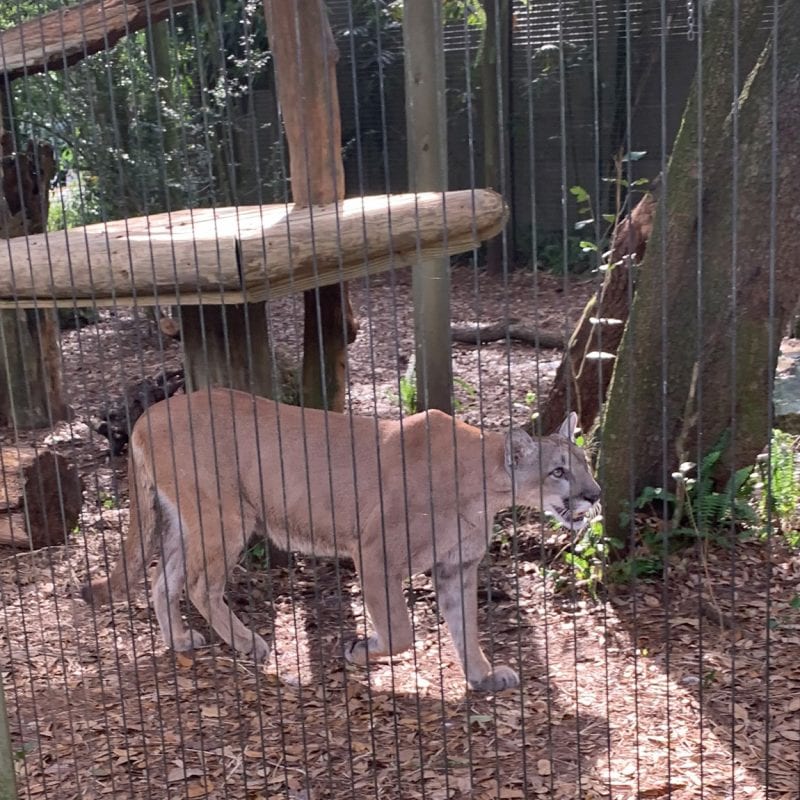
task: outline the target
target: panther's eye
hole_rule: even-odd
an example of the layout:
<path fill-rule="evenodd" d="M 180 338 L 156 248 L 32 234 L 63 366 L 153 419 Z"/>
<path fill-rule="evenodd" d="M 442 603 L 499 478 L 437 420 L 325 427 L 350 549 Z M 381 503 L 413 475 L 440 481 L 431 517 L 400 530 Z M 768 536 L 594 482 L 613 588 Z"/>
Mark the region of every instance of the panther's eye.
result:
<path fill-rule="evenodd" d="M 566 470 L 560 467 L 558 467 L 551 471 L 550 475 L 556 479 L 560 479 L 564 477 L 566 473 Z"/>

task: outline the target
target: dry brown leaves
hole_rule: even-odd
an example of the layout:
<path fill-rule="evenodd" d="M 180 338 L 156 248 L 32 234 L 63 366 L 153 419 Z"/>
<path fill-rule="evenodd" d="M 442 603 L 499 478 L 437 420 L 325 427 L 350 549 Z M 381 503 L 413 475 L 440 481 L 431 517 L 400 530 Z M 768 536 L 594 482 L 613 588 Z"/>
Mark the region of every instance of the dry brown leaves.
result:
<path fill-rule="evenodd" d="M 539 542 L 551 536 L 530 520 L 520 531 L 516 547 L 497 546 L 485 569 L 480 628 L 495 660 L 512 664 L 522 673 L 522 689 L 487 697 L 466 693 L 460 668 L 438 616 L 431 584 L 421 575 L 409 589 L 417 640 L 413 651 L 365 671 L 344 666 L 340 642 L 365 626 L 360 593 L 350 566 L 300 560 L 288 571 L 235 570 L 228 599 L 247 623 L 268 636 L 275 625 L 275 654 L 271 663 L 259 669 L 217 642 L 191 656 L 170 654 L 159 639 L 146 597 L 140 592 L 127 604 L 93 613 L 75 594 L 82 577 L 114 559 L 126 524 L 124 466 L 104 460 L 101 446 L 82 429 L 63 443 L 79 457 L 89 487 L 81 530 L 69 547 L 29 554 L 6 554 L 0 565 L 2 604 L 0 658 L 23 798 L 290 798 L 297 800 L 356 797 L 496 800 L 500 798 L 752 798 L 797 800 L 800 767 L 800 677 L 797 672 L 800 614 L 791 602 L 800 591 L 800 562 L 776 542 L 742 544 L 732 550 L 708 549 L 704 564 L 693 551 L 672 558 L 667 583 L 618 588 L 597 603 L 575 588 L 557 589 L 548 565 L 539 559 Z M 114 386 L 151 371 L 161 358 L 144 324 L 110 320 L 76 346 L 76 333 L 67 334 L 66 368 L 79 418 Z M 401 280 L 393 289 L 382 285 L 383 299 L 353 349 L 353 405 L 366 413 L 395 413 L 390 393 L 396 384 L 399 355 L 410 353 L 408 285 Z M 483 391 L 484 413 L 498 423 L 535 383 L 531 349 L 513 350 L 514 397 L 508 398 L 506 350 L 494 345 L 482 349 L 480 377 L 474 348 L 458 348 L 455 372 Z M 521 284 L 510 292 L 482 276 L 484 303 L 513 296 L 510 313 L 524 318 Z M 563 298 L 551 284 L 542 316 L 575 313 L 584 300 Z M 454 318 L 476 321 L 469 293 L 454 298 Z M 121 341 L 120 362 L 110 371 L 103 360 Z M 374 375 L 367 357 L 370 338 L 378 350 Z M 400 344 L 387 335 L 402 313 Z M 477 399 L 465 397 L 465 415 L 477 415 Z M 356 293 L 357 308 L 365 308 L 365 295 Z"/>

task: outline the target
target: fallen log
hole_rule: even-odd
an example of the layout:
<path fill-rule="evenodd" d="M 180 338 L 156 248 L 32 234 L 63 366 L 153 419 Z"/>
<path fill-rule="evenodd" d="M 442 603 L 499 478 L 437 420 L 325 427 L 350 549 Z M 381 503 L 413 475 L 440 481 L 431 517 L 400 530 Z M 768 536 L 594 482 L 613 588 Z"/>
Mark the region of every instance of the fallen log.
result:
<path fill-rule="evenodd" d="M 476 345 L 509 338 L 546 349 L 564 349 L 565 339 L 563 334 L 539 330 L 516 319 L 510 319 L 506 321 L 500 321 L 478 325 L 451 325 L 451 339 L 457 342 Z"/>
<path fill-rule="evenodd" d="M 34 549 L 66 543 L 68 534 L 77 524 L 82 502 L 83 483 L 76 468 L 66 457 L 48 450 L 40 450 L 30 447 L 2 447 L 0 451 L 0 544 L 19 548 Z"/>

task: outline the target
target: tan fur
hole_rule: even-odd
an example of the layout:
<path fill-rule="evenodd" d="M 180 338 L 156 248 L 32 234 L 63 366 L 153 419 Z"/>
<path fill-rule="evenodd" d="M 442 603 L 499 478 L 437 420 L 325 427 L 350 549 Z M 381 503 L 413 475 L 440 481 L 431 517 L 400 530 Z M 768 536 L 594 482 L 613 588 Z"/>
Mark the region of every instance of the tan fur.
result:
<path fill-rule="evenodd" d="M 565 523 L 579 526 L 600 495 L 582 451 L 567 438 L 575 426 L 574 414 L 564 422 L 561 433 L 535 441 L 518 429 L 511 433 L 485 432 L 436 411 L 409 416 L 402 423 L 290 407 L 235 391 L 216 389 L 175 397 L 152 407 L 136 424 L 130 442 L 131 523 L 122 556 L 108 578 L 98 578 L 83 588 L 86 600 L 98 602 L 125 597 L 153 554 L 161 556 L 153 591 L 154 608 L 166 642 L 179 651 L 204 644 L 202 635 L 185 627 L 178 600 L 185 584 L 189 598 L 227 644 L 261 661 L 269 655 L 269 645 L 231 613 L 223 598 L 227 575 L 253 531 L 264 531 L 280 548 L 323 556 L 350 556 L 356 564 L 374 634 L 348 646 L 345 657 L 358 664 L 410 648 L 413 634 L 402 589 L 403 578 L 432 568 L 441 608 L 471 687 L 489 691 L 518 686 L 517 673 L 505 666 L 492 667 L 480 647 L 477 624 L 477 567 L 487 548 L 494 514 L 513 503 L 544 508 Z"/>

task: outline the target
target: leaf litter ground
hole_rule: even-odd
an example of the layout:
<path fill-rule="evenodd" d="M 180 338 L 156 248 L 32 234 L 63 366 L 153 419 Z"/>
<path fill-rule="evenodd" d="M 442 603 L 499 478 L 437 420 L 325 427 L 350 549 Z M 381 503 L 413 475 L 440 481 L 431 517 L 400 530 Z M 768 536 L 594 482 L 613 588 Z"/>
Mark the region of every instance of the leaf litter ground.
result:
<path fill-rule="evenodd" d="M 21 797 L 63 799 L 113 797 L 162 798 L 511 798 L 797 798 L 800 794 L 800 682 L 796 667 L 800 630 L 800 564 L 777 540 L 695 548 L 670 558 L 666 581 L 612 587 L 596 600 L 569 580 L 555 554 L 568 544 L 568 534 L 549 530 L 531 513 L 515 526 L 506 514 L 482 575 L 480 623 L 485 645 L 497 662 L 512 664 L 522 675 L 522 688 L 486 697 L 468 693 L 425 575 L 414 578 L 407 592 L 417 640 L 412 652 L 364 670 L 345 666 L 340 644 L 365 626 L 360 593 L 351 564 L 296 559 L 290 567 L 268 572 L 251 558 L 234 570 L 228 600 L 249 626 L 268 636 L 275 630 L 275 653 L 269 664 L 258 668 L 216 641 L 190 655 L 169 653 L 160 640 L 145 593 L 137 592 L 128 603 L 94 613 L 76 595 L 83 577 L 114 561 L 127 522 L 125 462 L 104 456 L 105 443 L 88 430 L 89 413 L 128 381 L 180 361 L 176 345 L 159 343 L 151 323 L 121 312 L 90 328 L 62 335 L 64 370 L 76 419 L 47 438 L 79 463 L 88 488 L 80 528 L 68 546 L 23 555 L 3 550 L 0 572 L 3 605 L 1 658 Z M 410 292 L 401 277 L 352 292 L 363 330 L 350 352 L 351 407 L 359 413 L 398 414 L 398 382 L 412 348 Z M 558 363 L 559 353 L 503 342 L 482 347 L 454 346 L 454 372 L 461 380 L 460 417 L 494 426 L 528 415 L 527 392 L 543 395 Z M 486 320 L 510 314 L 550 329 L 569 331 L 591 288 L 541 277 L 538 307 L 530 307 L 530 276 L 514 273 L 508 286 L 482 274 L 479 294 Z M 482 317 L 472 285 L 463 280 L 454 286 L 453 319 L 462 322 Z M 295 310 L 288 301 L 274 310 L 289 349 L 300 341 Z M 204 630 L 203 621 L 189 608 L 191 623 Z M 3 431 L 3 444 L 15 442 L 10 431 Z"/>

